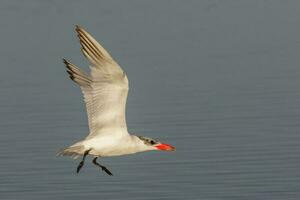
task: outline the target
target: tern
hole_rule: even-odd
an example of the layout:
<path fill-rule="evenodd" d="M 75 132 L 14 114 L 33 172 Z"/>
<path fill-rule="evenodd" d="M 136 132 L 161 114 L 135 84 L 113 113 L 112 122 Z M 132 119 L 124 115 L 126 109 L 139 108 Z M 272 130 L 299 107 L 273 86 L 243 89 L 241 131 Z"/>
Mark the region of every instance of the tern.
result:
<path fill-rule="evenodd" d="M 79 85 L 83 94 L 85 105 L 86 103 L 89 131 L 89 135 L 82 140 L 66 148 L 59 151 L 57 155 L 70 156 L 75 159 L 82 156 L 82 160 L 77 167 L 76 172 L 78 173 L 83 166 L 87 155 L 94 157 L 92 163 L 99 167 L 109 175 L 112 175 L 111 171 L 97 162 L 97 158 L 104 157 L 118 156 L 154 150 L 169 151 L 176 150 L 173 146 L 158 141 L 153 139 L 128 133 L 125 114 L 127 97 L 129 88 L 128 81 L 126 74 L 118 64 L 102 46 L 86 31 L 81 27 L 76 25 L 75 29 L 81 45 L 82 52 L 90 64 L 90 75 L 86 74 L 79 68 L 65 59 L 63 59 L 67 72 L 72 80 Z"/>

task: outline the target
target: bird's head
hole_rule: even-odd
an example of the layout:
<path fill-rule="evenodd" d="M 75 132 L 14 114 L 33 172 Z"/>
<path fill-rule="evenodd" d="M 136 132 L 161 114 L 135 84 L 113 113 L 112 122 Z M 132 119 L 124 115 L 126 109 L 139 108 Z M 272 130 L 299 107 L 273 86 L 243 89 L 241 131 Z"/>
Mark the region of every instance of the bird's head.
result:
<path fill-rule="evenodd" d="M 156 140 L 146 137 L 141 136 L 137 136 L 146 146 L 148 150 L 155 150 L 170 151 L 174 151 L 175 149 L 176 148 L 168 144 L 162 143 Z"/>

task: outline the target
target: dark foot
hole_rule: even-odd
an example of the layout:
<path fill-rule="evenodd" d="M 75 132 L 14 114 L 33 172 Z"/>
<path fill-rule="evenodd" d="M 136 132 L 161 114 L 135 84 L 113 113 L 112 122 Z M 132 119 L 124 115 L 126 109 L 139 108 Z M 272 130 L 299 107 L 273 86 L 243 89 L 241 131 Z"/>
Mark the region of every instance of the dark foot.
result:
<path fill-rule="evenodd" d="M 84 164 L 84 161 L 81 161 L 78 166 L 76 171 L 78 174 L 80 170 Z"/>
<path fill-rule="evenodd" d="M 76 172 L 79 173 L 80 169 L 83 167 L 86 156 L 87 156 L 91 149 L 90 149 L 86 151 L 85 150 L 82 160 L 77 167 L 77 168 Z"/>
<path fill-rule="evenodd" d="M 93 164 L 97 165 L 98 166 L 109 175 L 112 176 L 113 175 L 105 166 L 101 165 L 96 161 L 97 159 L 97 158 L 96 156 L 93 160 Z"/>

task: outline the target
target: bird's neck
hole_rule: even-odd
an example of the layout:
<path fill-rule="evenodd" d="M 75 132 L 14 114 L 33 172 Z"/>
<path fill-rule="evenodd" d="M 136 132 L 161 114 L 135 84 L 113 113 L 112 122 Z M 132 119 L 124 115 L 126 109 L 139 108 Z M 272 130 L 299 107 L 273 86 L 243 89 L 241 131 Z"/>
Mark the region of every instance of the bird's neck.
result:
<path fill-rule="evenodd" d="M 150 150 L 146 144 L 145 146 L 145 144 L 139 137 L 135 135 L 131 135 L 131 144 L 130 144 L 133 149 L 135 149 L 136 152 L 141 152 L 151 150 L 151 148 Z"/>

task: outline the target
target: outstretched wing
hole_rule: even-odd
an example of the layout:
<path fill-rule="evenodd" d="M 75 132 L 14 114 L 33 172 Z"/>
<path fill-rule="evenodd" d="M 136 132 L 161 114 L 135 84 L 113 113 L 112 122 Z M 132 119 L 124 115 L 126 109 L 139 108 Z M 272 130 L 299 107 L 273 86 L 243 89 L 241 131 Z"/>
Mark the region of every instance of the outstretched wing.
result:
<path fill-rule="evenodd" d="M 90 133 L 87 137 L 93 137 L 103 133 L 118 134 L 128 134 L 125 116 L 125 112 L 128 89 L 128 80 L 126 74 L 103 47 L 88 33 L 82 28 L 76 25 L 76 30 L 82 47 L 81 49 L 86 58 L 92 63 L 90 67 L 91 71 L 89 76 L 83 72 L 77 67 L 71 63 L 65 60 L 64 61 L 71 79 L 79 85 L 83 93 L 84 99 L 86 106 L 88 118 Z"/>

